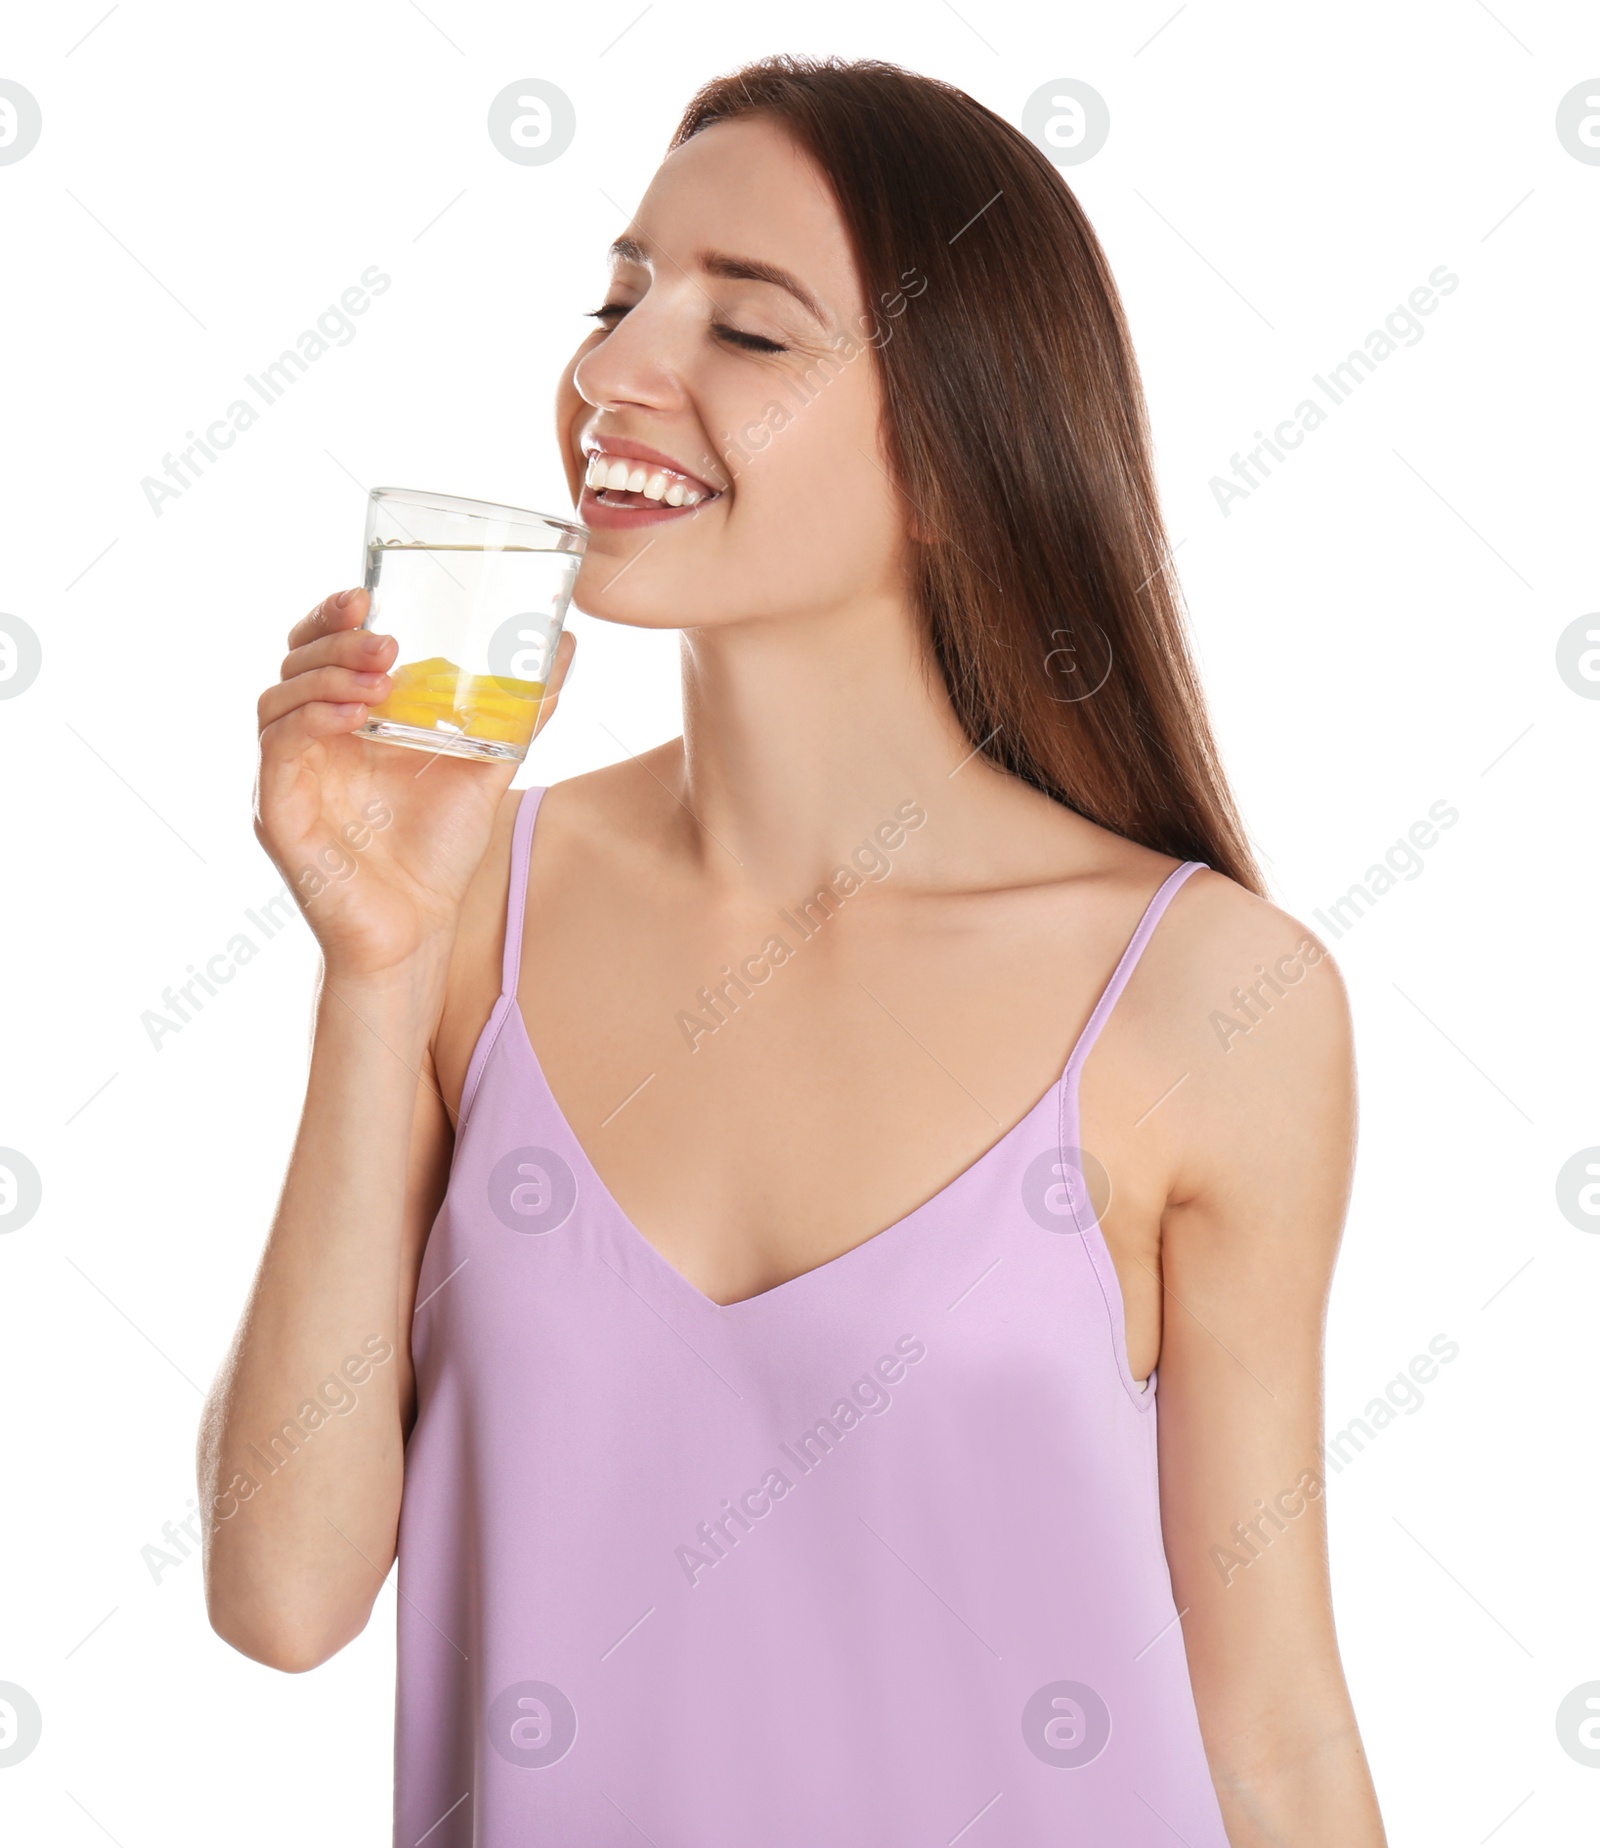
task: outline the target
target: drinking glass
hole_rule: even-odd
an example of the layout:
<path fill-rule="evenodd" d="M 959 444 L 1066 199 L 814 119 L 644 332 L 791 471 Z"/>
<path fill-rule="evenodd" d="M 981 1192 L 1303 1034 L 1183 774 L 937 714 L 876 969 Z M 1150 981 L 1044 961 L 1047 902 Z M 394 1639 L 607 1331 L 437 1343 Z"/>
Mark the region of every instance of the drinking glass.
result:
<path fill-rule="evenodd" d="M 379 486 L 370 492 L 366 524 L 364 584 L 371 600 L 364 627 L 394 635 L 399 645 L 389 697 L 373 708 L 359 735 L 414 749 L 482 760 L 521 761 L 531 740 L 588 534 L 580 524 L 536 512 L 418 490 Z"/>

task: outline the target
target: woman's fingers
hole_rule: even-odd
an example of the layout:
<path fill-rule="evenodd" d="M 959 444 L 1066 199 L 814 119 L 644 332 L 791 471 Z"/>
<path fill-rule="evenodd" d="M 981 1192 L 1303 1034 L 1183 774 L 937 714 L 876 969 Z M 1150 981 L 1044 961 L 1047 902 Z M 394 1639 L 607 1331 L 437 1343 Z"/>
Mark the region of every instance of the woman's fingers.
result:
<path fill-rule="evenodd" d="M 289 712 L 264 727 L 261 736 L 263 756 L 269 758 L 287 758 L 299 755 L 309 742 L 351 731 L 365 722 L 367 707 L 362 702 L 312 702 Z"/>
<path fill-rule="evenodd" d="M 356 731 L 366 720 L 368 707 L 362 702 L 312 702 L 297 707 L 263 727 L 260 736 L 260 762 L 258 786 L 257 831 L 261 839 L 268 818 L 283 812 L 280 806 L 290 800 L 302 773 L 302 760 L 311 743 Z"/>
<path fill-rule="evenodd" d="M 553 715 L 559 702 L 560 693 L 567 679 L 576 647 L 576 639 L 572 632 L 564 630 L 558 642 L 555 658 L 547 681 L 545 694 L 541 702 L 533 736 L 537 737 Z"/>
<path fill-rule="evenodd" d="M 385 671 L 394 665 L 399 649 L 394 637 L 356 628 L 322 635 L 298 646 L 285 656 L 280 666 L 280 675 L 286 680 L 326 666 L 339 666 L 358 671 Z"/>
<path fill-rule="evenodd" d="M 387 673 L 376 670 L 359 670 L 336 665 L 309 668 L 271 686 L 261 695 L 258 704 L 258 719 L 264 735 L 267 729 L 290 712 L 316 704 L 359 705 L 364 718 L 366 708 L 380 703 L 387 697 L 391 684 Z"/>
<path fill-rule="evenodd" d="M 395 638 L 360 628 L 367 609 L 367 593 L 360 588 L 331 594 L 289 631 L 289 649 L 280 666 L 281 681 L 265 690 L 257 704 L 263 750 L 280 763 L 301 753 L 312 740 L 358 729 L 369 709 L 387 698 L 393 686 L 388 671 L 396 665 L 399 650 Z M 560 637 L 533 735 L 541 731 L 555 712 L 575 654 L 576 639 L 569 630 Z M 314 715 L 291 723 L 296 714 Z"/>
<path fill-rule="evenodd" d="M 331 594 L 289 632 L 290 651 L 281 665 L 281 680 L 265 690 L 258 701 L 263 800 L 269 802 L 291 790 L 299 771 L 299 760 L 312 742 L 357 731 L 392 689 L 387 671 L 397 651 L 393 637 L 375 635 L 359 628 L 367 607 L 366 591 L 358 589 Z"/>
<path fill-rule="evenodd" d="M 287 646 L 292 650 L 325 635 L 358 627 L 365 617 L 367 609 L 367 592 L 358 587 L 331 594 L 290 630 Z"/>

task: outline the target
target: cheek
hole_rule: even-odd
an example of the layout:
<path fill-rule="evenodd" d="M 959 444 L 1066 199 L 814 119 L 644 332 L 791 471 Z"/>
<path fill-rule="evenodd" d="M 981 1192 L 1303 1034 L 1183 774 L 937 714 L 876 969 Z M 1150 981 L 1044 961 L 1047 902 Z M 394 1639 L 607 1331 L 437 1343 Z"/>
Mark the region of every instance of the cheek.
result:
<path fill-rule="evenodd" d="M 788 410 L 785 426 L 773 430 L 764 448 L 739 467 L 745 505 L 740 510 L 760 532 L 763 542 L 780 551 L 805 580 L 878 580 L 897 560 L 903 544 L 905 518 L 879 445 L 877 396 L 862 360 L 813 391 L 810 401 Z M 773 399 L 787 408 L 799 399 L 792 389 Z"/>

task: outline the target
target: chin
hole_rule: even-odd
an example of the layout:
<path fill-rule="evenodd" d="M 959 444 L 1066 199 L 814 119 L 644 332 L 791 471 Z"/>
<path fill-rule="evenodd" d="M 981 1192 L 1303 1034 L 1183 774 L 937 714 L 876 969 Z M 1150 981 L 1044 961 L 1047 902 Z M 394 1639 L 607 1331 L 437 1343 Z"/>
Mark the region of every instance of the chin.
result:
<path fill-rule="evenodd" d="M 603 622 L 643 629 L 676 629 L 686 626 L 686 605 L 659 582 L 633 581 L 645 567 L 629 569 L 629 559 L 638 557 L 639 548 L 631 543 L 607 544 L 612 535 L 593 533 L 574 587 L 571 604 L 585 615 Z"/>

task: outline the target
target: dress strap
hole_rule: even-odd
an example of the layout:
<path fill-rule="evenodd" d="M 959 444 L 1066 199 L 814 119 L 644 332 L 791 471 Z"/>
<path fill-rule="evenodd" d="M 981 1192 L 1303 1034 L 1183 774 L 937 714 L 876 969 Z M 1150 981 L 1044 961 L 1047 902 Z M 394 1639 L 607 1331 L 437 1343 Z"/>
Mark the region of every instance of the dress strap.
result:
<path fill-rule="evenodd" d="M 1134 970 L 1169 903 L 1186 879 L 1207 863 L 1187 860 L 1174 869 L 1152 897 L 1080 1036 L 1068 1061 L 1066 1071 L 1069 1075 L 1082 1065 Z"/>
<path fill-rule="evenodd" d="M 545 787 L 529 787 L 523 791 L 514 820 L 503 954 L 502 996 L 515 996 L 518 984 L 531 845 L 534 824 Z"/>

